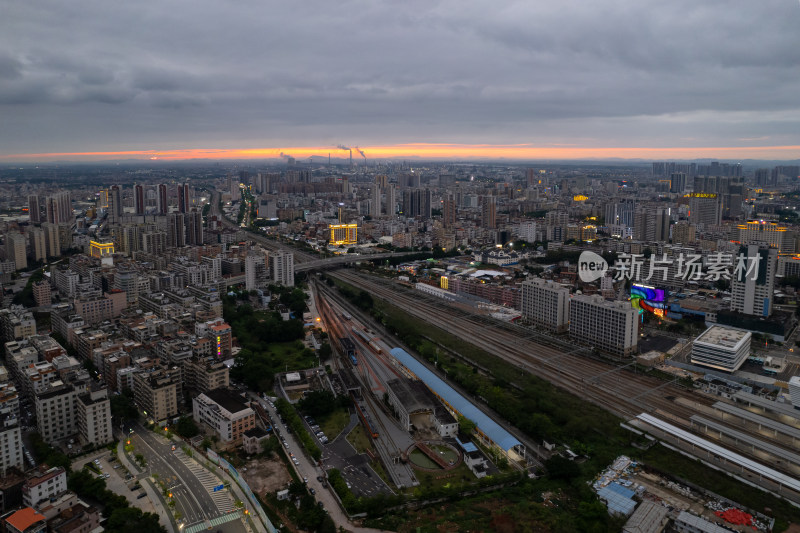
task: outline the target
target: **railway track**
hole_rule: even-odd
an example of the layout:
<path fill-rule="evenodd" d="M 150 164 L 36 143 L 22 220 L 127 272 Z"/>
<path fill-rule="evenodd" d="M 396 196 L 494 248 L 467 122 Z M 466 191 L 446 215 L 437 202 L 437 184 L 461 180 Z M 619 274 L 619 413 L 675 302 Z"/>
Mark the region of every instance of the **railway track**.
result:
<path fill-rule="evenodd" d="M 338 271 L 331 274 L 384 300 L 414 317 L 438 327 L 505 361 L 542 378 L 557 386 L 575 394 L 626 420 L 630 419 L 643 412 L 647 412 L 690 431 L 695 431 L 689 420 L 691 416 L 709 408 L 720 399 L 642 374 L 631 372 L 631 365 L 618 366 L 586 356 L 587 350 L 574 346 L 567 350 L 561 346 L 554 346 L 550 338 L 545 338 L 546 344 L 537 342 L 537 333 L 519 326 L 496 322 L 488 317 L 476 314 L 415 290 L 399 286 L 391 281 L 350 271 Z M 746 450 L 736 449 L 741 453 L 763 461 Z M 746 432 L 762 440 L 762 435 L 744 428 Z M 779 441 L 774 444 L 785 448 Z"/>

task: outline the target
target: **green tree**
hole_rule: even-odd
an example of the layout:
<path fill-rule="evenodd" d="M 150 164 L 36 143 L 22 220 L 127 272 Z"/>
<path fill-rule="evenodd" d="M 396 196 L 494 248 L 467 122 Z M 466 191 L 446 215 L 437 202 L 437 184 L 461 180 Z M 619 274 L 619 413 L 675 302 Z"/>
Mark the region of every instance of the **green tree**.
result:
<path fill-rule="evenodd" d="M 120 421 L 129 420 L 136 421 L 139 417 L 139 412 L 134 402 L 133 391 L 126 388 L 118 395 L 112 395 L 110 399 L 110 407 L 112 415 Z"/>
<path fill-rule="evenodd" d="M 458 415 L 458 421 L 459 429 L 460 433 L 467 435 L 471 435 L 477 427 L 476 423 L 462 415 Z"/>
<path fill-rule="evenodd" d="M 159 524 L 158 516 L 152 513 L 145 513 L 141 509 L 134 507 L 127 507 L 122 509 L 118 509 L 113 512 L 105 525 L 105 531 L 116 533 L 121 533 L 162 532 L 166 533 L 165 528 Z"/>
<path fill-rule="evenodd" d="M 580 467 L 576 463 L 558 455 L 555 455 L 544 463 L 549 475 L 550 479 L 556 479 L 571 480 L 577 477 L 581 474 Z"/>
<path fill-rule="evenodd" d="M 298 405 L 303 412 L 313 416 L 323 416 L 329 414 L 335 410 L 340 403 L 337 401 L 337 397 L 331 391 L 325 390 L 310 391 L 305 397 L 298 402 Z"/>
<path fill-rule="evenodd" d="M 177 434 L 185 438 L 191 438 L 199 434 L 200 430 L 192 417 L 185 416 L 181 417 L 176 425 L 175 430 Z"/>

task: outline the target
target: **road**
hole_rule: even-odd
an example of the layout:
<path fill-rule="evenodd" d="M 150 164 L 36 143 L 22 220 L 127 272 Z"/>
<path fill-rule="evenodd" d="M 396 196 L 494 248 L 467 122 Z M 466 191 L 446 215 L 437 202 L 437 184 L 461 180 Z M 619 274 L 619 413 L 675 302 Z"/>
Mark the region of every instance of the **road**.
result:
<path fill-rule="evenodd" d="M 318 477 L 326 480 L 326 472 L 323 467 L 314 463 L 305 456 L 293 433 L 289 432 L 284 424 L 280 422 L 277 411 L 255 393 L 247 392 L 251 399 L 258 402 L 272 418 L 274 427 L 287 442 L 288 448 L 283 448 L 287 455 L 291 453 L 298 461 L 297 465 L 291 463 L 300 479 L 307 479 L 307 486 L 315 490 L 315 498 L 321 502 L 336 526 L 355 533 L 380 533 L 381 530 L 360 527 L 353 524 L 341 508 L 338 499 L 333 494 L 329 484 L 324 487 Z"/>
<path fill-rule="evenodd" d="M 198 478 L 198 474 L 202 475 L 202 468 L 198 465 L 192 469 L 182 457 L 183 453 L 180 448 L 172 449 L 174 445 L 138 424 L 136 424 L 130 438 L 136 453 L 141 453 L 145 458 L 149 475 L 158 474 L 158 481 L 163 481 L 173 495 L 176 505 L 182 516 L 182 523 L 187 527 L 222 517 L 232 509 L 232 499 L 227 491 L 223 494 L 210 492 L 210 487 L 215 481 L 209 478 L 204 479 L 205 484 Z M 227 524 L 226 531 L 243 533 L 247 532 L 240 520 Z M 231 529 L 232 525 L 239 523 L 239 528 Z M 227 506 L 225 501 L 226 497 L 228 501 Z"/>
<path fill-rule="evenodd" d="M 318 259 L 319 257 L 282 244 L 274 240 L 266 238 L 265 236 L 250 232 L 246 232 L 248 239 L 256 242 L 266 248 L 272 250 L 283 250 L 294 254 L 296 265 L 301 263 Z M 220 195 L 218 191 L 214 191 L 211 198 L 209 214 L 217 215 L 224 226 L 235 229 L 245 231 L 240 226 L 226 218 L 219 210 Z"/>
<path fill-rule="evenodd" d="M 301 272 L 327 266 L 342 265 L 348 263 L 370 260 L 387 258 L 397 255 L 408 255 L 404 252 L 402 253 L 388 252 L 375 254 L 359 255 L 348 254 L 340 256 L 325 258 L 303 251 L 297 247 L 288 246 L 259 234 L 247 231 L 247 238 L 270 250 L 281 250 L 294 253 L 295 261 L 295 272 Z M 231 228 L 244 231 L 244 229 L 224 216 L 219 209 L 219 192 L 214 191 L 210 202 L 210 213 L 219 216 L 224 226 Z"/>

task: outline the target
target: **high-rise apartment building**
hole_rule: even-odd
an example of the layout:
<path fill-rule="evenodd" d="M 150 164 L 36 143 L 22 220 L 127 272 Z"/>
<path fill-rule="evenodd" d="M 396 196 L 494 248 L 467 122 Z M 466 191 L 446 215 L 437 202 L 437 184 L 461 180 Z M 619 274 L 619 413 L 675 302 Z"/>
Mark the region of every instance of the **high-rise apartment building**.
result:
<path fill-rule="evenodd" d="M 185 213 L 172 213 L 168 215 L 168 246 L 173 248 L 186 246 L 187 243 L 186 238 L 186 234 Z"/>
<path fill-rule="evenodd" d="M 9 232 L 5 237 L 5 244 L 6 260 L 14 262 L 16 270 L 27 269 L 27 245 L 25 237 L 21 233 L 15 232 Z"/>
<path fill-rule="evenodd" d="M 637 324 L 638 312 L 628 302 L 618 301 L 607 301 L 598 295 L 578 295 L 571 298 L 569 305 L 569 334 L 571 338 L 605 352 L 619 356 L 630 356 L 636 353 L 638 338 L 638 329 Z"/>
<path fill-rule="evenodd" d="M 497 229 L 496 212 L 496 196 L 484 196 L 482 203 L 482 227 L 490 229 Z"/>
<path fill-rule="evenodd" d="M 57 380 L 35 395 L 35 402 L 36 416 L 39 432 L 45 442 L 52 445 L 75 435 L 77 431 L 77 420 L 75 412 L 75 404 L 76 392 L 72 385 Z"/>
<path fill-rule="evenodd" d="M 269 257 L 270 267 L 270 276 L 275 283 L 286 286 L 294 286 L 294 257 L 291 252 L 281 251 L 271 253 Z"/>
<path fill-rule="evenodd" d="M 113 225 L 120 223 L 123 215 L 122 192 L 120 185 L 112 185 L 109 191 L 108 222 Z"/>
<path fill-rule="evenodd" d="M 181 213 L 188 213 L 190 209 L 191 205 L 190 198 L 190 187 L 188 183 L 179 184 L 177 189 L 178 195 L 178 211 Z"/>
<path fill-rule="evenodd" d="M 429 189 L 414 188 L 403 190 L 403 215 L 408 218 L 421 217 L 427 219 L 431 217 L 432 208 L 431 207 L 431 192 Z"/>
<path fill-rule="evenodd" d="M 623 201 L 606 204 L 604 221 L 606 225 L 612 225 L 628 227 L 634 227 L 634 222 L 636 207 L 635 201 L 631 200 L 623 200 Z"/>
<path fill-rule="evenodd" d="M 762 243 L 777 249 L 780 254 L 787 228 L 785 226 L 772 222 L 761 220 L 750 220 L 745 223 L 737 225 L 735 229 L 739 236 L 734 236 L 734 240 L 738 240 L 740 244 L 745 245 Z"/>
<path fill-rule="evenodd" d="M 71 194 L 67 191 L 63 191 L 47 197 L 45 201 L 46 216 L 46 220 L 51 223 L 58 224 L 73 224 L 74 218 L 71 201 Z"/>
<path fill-rule="evenodd" d="M 166 184 L 159 184 L 157 189 L 158 211 L 161 215 L 167 215 L 169 207 L 168 198 L 168 190 Z"/>
<path fill-rule="evenodd" d="M 204 236 L 203 227 L 202 213 L 195 208 L 190 212 L 185 214 L 184 218 L 186 226 L 185 232 L 186 244 L 199 246 L 203 244 L 203 240 Z"/>
<path fill-rule="evenodd" d="M 397 210 L 397 192 L 395 184 L 389 184 L 386 190 L 386 212 L 387 216 L 392 217 L 396 214 Z"/>
<path fill-rule="evenodd" d="M 720 195 L 716 193 L 701 193 L 695 192 L 690 196 L 689 211 L 689 222 L 697 225 L 701 224 L 706 225 L 717 225 L 721 224 L 722 216 L 722 199 Z"/>
<path fill-rule="evenodd" d="M 525 221 L 520 223 L 518 230 L 518 238 L 525 241 L 529 243 L 535 243 L 538 239 L 538 224 L 534 221 Z"/>
<path fill-rule="evenodd" d="M 134 187 L 134 199 L 135 215 L 141 215 L 145 214 L 145 200 L 144 187 L 140 184 L 136 184 Z"/>
<path fill-rule="evenodd" d="M 45 236 L 45 232 L 39 227 L 33 227 L 28 230 L 28 235 L 30 243 L 31 255 L 34 261 L 45 261 L 47 257 L 47 249 Z"/>
<path fill-rule="evenodd" d="M 772 314 L 774 295 L 774 284 L 778 260 L 777 249 L 765 244 L 752 244 L 745 246 L 741 246 L 737 255 L 734 259 L 734 269 L 731 281 L 731 310 L 740 312 L 744 314 L 767 317 Z"/>
<path fill-rule="evenodd" d="M 78 395 L 76 403 L 77 426 L 80 444 L 105 445 L 113 440 L 110 402 L 107 389 L 103 388 Z"/>
<path fill-rule="evenodd" d="M 59 225 L 47 222 L 43 222 L 41 227 L 45 234 L 47 253 L 47 257 L 60 257 L 62 248 L 61 242 Z"/>
<path fill-rule="evenodd" d="M 675 172 L 670 175 L 670 192 L 679 194 L 683 193 L 686 188 L 687 182 L 687 177 L 686 173 L 682 172 Z"/>
<path fill-rule="evenodd" d="M 256 250 L 250 250 L 245 258 L 245 285 L 247 291 L 254 290 L 265 285 L 267 280 L 267 263 L 264 254 Z"/>
<path fill-rule="evenodd" d="M 158 423 L 166 420 L 178 414 L 178 394 L 181 377 L 180 369 L 171 369 L 159 368 L 148 372 L 141 372 L 134 374 L 133 382 L 134 398 L 137 405 L 146 415 L 146 417 Z"/>
<path fill-rule="evenodd" d="M 569 290 L 552 281 L 535 278 L 536 279 L 522 282 L 522 313 L 525 318 L 536 325 L 557 333 L 563 333 L 569 330 Z"/>
<path fill-rule="evenodd" d="M 677 244 L 688 244 L 696 241 L 696 227 L 692 224 L 684 222 L 672 225 L 672 243 Z"/>
<path fill-rule="evenodd" d="M 8 468 L 24 468 L 22 446 L 22 442 L 19 419 L 19 395 L 13 383 L 0 383 L 0 476 L 5 476 Z"/>
<path fill-rule="evenodd" d="M 443 202 L 443 224 L 445 228 L 449 229 L 455 226 L 457 209 L 455 197 L 452 193 L 449 192 L 444 195 Z"/>
<path fill-rule="evenodd" d="M 771 186 L 775 184 L 772 180 L 770 169 L 766 168 L 755 169 L 754 177 L 755 181 L 755 185 L 761 187 L 767 186 Z"/>
<path fill-rule="evenodd" d="M 382 189 L 378 184 L 374 184 L 371 189 L 370 210 L 370 216 L 374 219 L 381 217 L 381 205 Z"/>
<path fill-rule="evenodd" d="M 670 209 L 639 206 L 636 210 L 634 218 L 634 239 L 647 242 L 668 242 L 670 233 Z"/>
<path fill-rule="evenodd" d="M 549 241 L 563 242 L 566 237 L 567 227 L 569 223 L 569 214 L 565 211 L 548 211 L 545 217 L 545 239 Z"/>
<path fill-rule="evenodd" d="M 50 283 L 47 281 L 41 281 L 39 282 L 35 282 L 32 287 L 34 299 L 38 307 L 49 307 L 52 302 L 52 292 Z"/>
<path fill-rule="evenodd" d="M 40 197 L 37 195 L 28 195 L 28 210 L 30 221 L 33 223 L 38 223 L 43 221 L 43 217 L 41 215 L 41 210 Z"/>

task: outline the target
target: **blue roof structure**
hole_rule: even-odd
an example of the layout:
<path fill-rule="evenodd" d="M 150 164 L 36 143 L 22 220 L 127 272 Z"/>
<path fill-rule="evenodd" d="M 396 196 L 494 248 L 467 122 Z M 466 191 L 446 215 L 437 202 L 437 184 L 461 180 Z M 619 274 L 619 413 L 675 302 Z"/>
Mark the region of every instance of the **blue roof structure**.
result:
<path fill-rule="evenodd" d="M 473 443 L 469 441 L 465 443 L 461 441 L 458 437 L 454 437 L 459 446 L 467 453 L 475 452 L 478 451 L 478 450 L 474 443 Z"/>
<path fill-rule="evenodd" d="M 502 449 L 507 452 L 515 446 L 522 446 L 522 443 L 437 376 L 425 366 L 401 348 L 392 348 L 391 353 L 400 363 L 421 380 L 433 391 L 461 415 L 471 420 L 476 424 L 478 429 Z"/>
<path fill-rule="evenodd" d="M 635 492 L 615 482 L 611 482 L 607 487 L 614 492 L 624 497 L 630 498 L 632 499 L 635 494 Z"/>
<path fill-rule="evenodd" d="M 635 510 L 637 503 L 629 497 L 635 493 L 615 483 L 611 483 L 607 486 L 602 488 L 597 491 L 598 497 L 605 501 L 610 514 L 622 514 L 626 516 L 630 515 Z M 629 492 L 630 496 L 627 495 Z"/>

